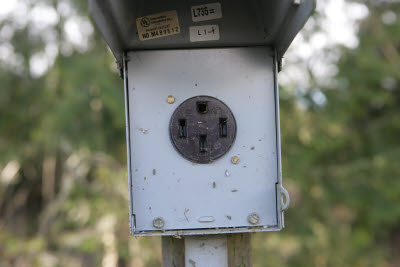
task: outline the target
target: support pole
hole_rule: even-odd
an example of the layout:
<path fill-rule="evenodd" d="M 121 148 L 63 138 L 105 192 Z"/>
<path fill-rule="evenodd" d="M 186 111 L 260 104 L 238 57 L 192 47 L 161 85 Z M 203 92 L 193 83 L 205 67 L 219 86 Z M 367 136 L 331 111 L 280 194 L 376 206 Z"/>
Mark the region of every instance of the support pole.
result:
<path fill-rule="evenodd" d="M 185 249 L 184 240 L 183 238 L 179 239 L 171 236 L 163 236 L 162 239 L 162 267 L 184 267 L 185 265 Z"/>
<path fill-rule="evenodd" d="M 186 267 L 194 267 L 209 266 L 228 267 L 228 254 L 227 235 L 205 235 L 203 236 L 189 236 L 185 237 L 185 261 Z"/>
<path fill-rule="evenodd" d="M 246 233 L 244 234 L 214 235 L 192 236 L 187 236 L 181 239 L 177 239 L 173 237 L 162 237 L 162 267 L 211 267 L 215 266 L 222 267 L 252 267 L 251 256 L 250 234 Z"/>
<path fill-rule="evenodd" d="M 251 233 L 241 233 L 239 234 L 228 234 L 228 266 L 231 267 L 252 267 L 251 246 Z"/>

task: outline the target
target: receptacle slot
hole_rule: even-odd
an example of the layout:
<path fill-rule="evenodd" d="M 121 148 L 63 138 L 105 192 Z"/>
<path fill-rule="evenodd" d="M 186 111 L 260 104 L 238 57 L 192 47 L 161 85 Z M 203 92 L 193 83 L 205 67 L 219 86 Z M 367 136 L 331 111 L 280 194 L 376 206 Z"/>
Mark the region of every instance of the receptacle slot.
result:
<path fill-rule="evenodd" d="M 206 114 L 208 111 L 208 102 L 198 102 L 196 103 L 197 107 L 197 111 L 202 114 Z"/>
<path fill-rule="evenodd" d="M 219 120 L 220 136 L 221 137 L 227 137 L 227 118 L 220 118 Z"/>
<path fill-rule="evenodd" d="M 181 119 L 180 121 L 179 119 L 179 134 L 180 138 L 186 138 L 187 134 L 187 130 L 186 121 L 185 119 Z"/>
<path fill-rule="evenodd" d="M 202 153 L 206 153 L 207 151 L 207 135 L 200 135 L 200 143 L 199 145 L 201 154 Z"/>

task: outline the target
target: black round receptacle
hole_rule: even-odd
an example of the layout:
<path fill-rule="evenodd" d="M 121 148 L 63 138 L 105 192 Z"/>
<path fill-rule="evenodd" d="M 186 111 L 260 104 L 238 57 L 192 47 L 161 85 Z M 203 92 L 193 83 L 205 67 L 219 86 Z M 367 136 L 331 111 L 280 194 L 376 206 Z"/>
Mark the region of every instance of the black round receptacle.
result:
<path fill-rule="evenodd" d="M 231 111 L 226 104 L 216 98 L 208 96 L 196 96 L 184 101 L 174 112 L 171 118 L 170 125 L 170 134 L 171 140 L 175 148 L 182 156 L 191 161 L 199 163 L 209 163 L 223 156 L 230 149 L 234 142 L 236 135 L 236 121 Z"/>

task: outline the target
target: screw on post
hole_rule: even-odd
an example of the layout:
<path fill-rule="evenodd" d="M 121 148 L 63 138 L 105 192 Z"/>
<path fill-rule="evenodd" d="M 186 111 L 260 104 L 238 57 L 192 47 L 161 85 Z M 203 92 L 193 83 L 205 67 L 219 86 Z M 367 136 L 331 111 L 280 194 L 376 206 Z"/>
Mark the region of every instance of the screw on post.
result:
<path fill-rule="evenodd" d="M 260 219 L 259 215 L 256 213 L 252 213 L 248 216 L 248 220 L 250 224 L 255 225 L 259 223 Z"/>
<path fill-rule="evenodd" d="M 170 94 L 167 98 L 167 102 L 170 104 L 173 104 L 175 101 L 175 97 L 171 95 Z"/>
<path fill-rule="evenodd" d="M 162 229 L 164 227 L 165 223 L 163 218 L 162 217 L 158 217 L 154 219 L 153 222 L 153 226 L 158 229 Z"/>

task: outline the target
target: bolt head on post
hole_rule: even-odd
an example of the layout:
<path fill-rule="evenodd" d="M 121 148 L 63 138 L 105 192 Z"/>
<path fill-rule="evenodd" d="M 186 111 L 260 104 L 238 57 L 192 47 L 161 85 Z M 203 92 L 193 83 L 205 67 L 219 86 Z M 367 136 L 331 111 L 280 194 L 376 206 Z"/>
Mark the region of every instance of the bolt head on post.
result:
<path fill-rule="evenodd" d="M 248 220 L 250 224 L 255 225 L 259 223 L 260 219 L 259 215 L 256 213 L 252 213 L 248 216 Z"/>
<path fill-rule="evenodd" d="M 175 97 L 171 95 L 170 94 L 167 98 L 167 102 L 170 104 L 173 104 L 175 101 Z"/>
<path fill-rule="evenodd" d="M 153 222 L 153 226 L 158 229 L 162 229 L 164 227 L 165 223 L 163 218 L 162 217 L 158 217 L 154 219 Z"/>

